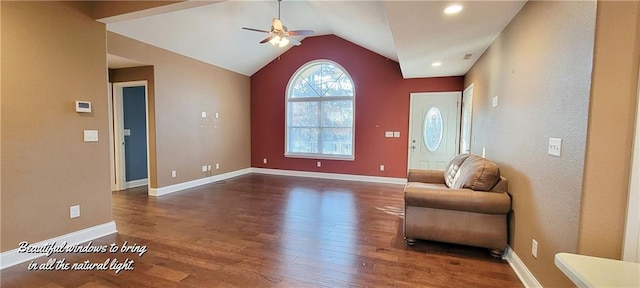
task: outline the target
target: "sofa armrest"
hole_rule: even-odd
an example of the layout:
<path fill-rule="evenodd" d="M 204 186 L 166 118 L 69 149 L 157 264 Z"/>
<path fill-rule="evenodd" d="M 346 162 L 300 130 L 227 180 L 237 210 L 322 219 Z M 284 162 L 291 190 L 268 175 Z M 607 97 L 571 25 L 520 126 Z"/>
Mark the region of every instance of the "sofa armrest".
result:
<path fill-rule="evenodd" d="M 408 172 L 407 182 L 418 182 L 429 183 L 444 184 L 445 182 L 444 175 L 444 171 L 436 170 L 426 170 L 410 169 Z"/>
<path fill-rule="evenodd" d="M 408 183 L 405 187 L 405 205 L 411 206 L 450 210 L 464 211 L 488 214 L 507 214 L 511 209 L 511 199 L 507 192 L 490 192 L 476 191 L 469 189 L 450 189 L 439 185 L 420 183 Z"/>

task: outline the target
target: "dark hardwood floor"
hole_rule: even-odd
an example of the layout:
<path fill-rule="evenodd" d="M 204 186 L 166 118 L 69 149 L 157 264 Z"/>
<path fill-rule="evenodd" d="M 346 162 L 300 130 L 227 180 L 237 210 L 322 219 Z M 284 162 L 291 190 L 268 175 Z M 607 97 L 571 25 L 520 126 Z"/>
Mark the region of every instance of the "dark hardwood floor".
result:
<path fill-rule="evenodd" d="M 491 257 L 487 250 L 463 246 L 421 241 L 412 247 L 405 246 L 402 235 L 402 218 L 403 202 L 401 185 L 382 184 L 251 174 L 159 197 L 147 197 L 146 188 L 137 188 L 113 193 L 113 216 L 119 232 L 93 241 L 94 246 L 115 244 L 142 245 L 148 248 L 142 256 L 135 253 L 54 254 L 49 258 L 64 259 L 68 263 L 81 263 L 85 261 L 100 263 L 116 258 L 120 261 L 133 260 L 133 270 L 124 270 L 117 274 L 114 270 L 68 271 L 28 271 L 28 262 L 1 271 L 1 287 L 523 287 L 517 277 L 505 260 Z M 36 259 L 36 263 L 46 262 L 48 257 Z"/>

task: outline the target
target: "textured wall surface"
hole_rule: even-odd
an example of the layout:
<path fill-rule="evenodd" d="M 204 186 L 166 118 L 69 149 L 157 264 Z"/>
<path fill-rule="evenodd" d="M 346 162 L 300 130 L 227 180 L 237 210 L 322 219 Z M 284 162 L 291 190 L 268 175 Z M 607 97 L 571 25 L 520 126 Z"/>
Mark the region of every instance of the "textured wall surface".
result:
<path fill-rule="evenodd" d="M 306 38 L 302 45 L 291 49 L 256 73 L 251 78 L 251 117 L 252 125 L 251 146 L 252 156 L 251 163 L 253 167 L 362 175 L 406 178 L 407 165 L 410 93 L 423 92 L 462 91 L 463 77 L 454 77 L 411 79 L 403 79 L 397 62 L 388 59 L 338 37 L 331 35 Z M 355 161 L 322 160 L 322 167 L 316 167 L 316 159 L 288 158 L 284 157 L 285 139 L 285 93 L 288 82 L 297 69 L 306 63 L 318 59 L 327 59 L 338 63 L 347 70 L 355 84 Z M 385 131 L 400 131 L 401 138 L 385 138 Z M 385 171 L 379 171 L 379 164 L 385 164 Z M 263 158 L 267 158 L 269 163 L 263 164 Z"/>
<path fill-rule="evenodd" d="M 510 245 L 525 264 L 543 286 L 554 287 L 571 286 L 571 282 L 554 266 L 554 255 L 559 252 L 577 252 L 579 222 L 589 106 L 591 71 L 593 55 L 596 3 L 592 2 L 531 1 L 526 4 L 469 72 L 465 80 L 465 85 L 474 84 L 473 128 L 471 149 L 472 153 L 481 154 L 486 150 L 486 157 L 496 161 L 500 166 L 503 175 L 509 179 L 509 190 L 512 197 L 514 213 L 510 225 Z M 562 138 L 562 155 L 558 157 L 547 155 L 548 138 Z M 538 241 L 538 257 L 534 258 L 530 253 L 532 238 Z M 498 96 L 498 107 L 491 106 L 493 96 Z"/>
<path fill-rule="evenodd" d="M 582 254 L 617 259 L 621 259 L 626 214 L 636 109 L 639 61 L 640 57 L 640 1 L 602 1 L 598 3 L 594 61 L 585 169 L 578 252 Z"/>
<path fill-rule="evenodd" d="M 88 17 L 88 4 L 77 2 L 13 2 L 1 1 L 2 33 L 2 81 L 1 85 L 2 117 L 2 173 L 0 209 L 2 213 L 0 251 L 15 249 L 20 241 L 37 242 L 112 221 L 109 162 L 106 53 L 105 26 Z M 75 112 L 75 100 L 91 101 L 92 113 L 83 114 Z M 83 142 L 83 130 L 98 130 L 99 142 L 87 143 Z M 69 219 L 69 206 L 80 205 L 81 217 Z"/>
<path fill-rule="evenodd" d="M 239 170 L 250 167 L 250 134 L 249 77 L 185 57 L 108 31 L 107 35 L 108 53 L 131 59 L 141 63 L 153 65 L 154 93 L 153 113 L 155 117 L 155 142 L 156 147 L 155 162 L 157 185 L 151 187 L 158 188 L 203 178 L 212 175 Z M 213 165 L 212 172 L 201 172 L 202 165 Z M 177 178 L 170 177 L 173 170 L 177 171 Z M 207 118 L 201 118 L 201 112 L 207 112 Z M 220 170 L 215 170 L 215 163 L 220 163 Z M 220 117 L 215 119 L 216 111 Z M 152 154 L 150 163 L 154 163 Z"/>

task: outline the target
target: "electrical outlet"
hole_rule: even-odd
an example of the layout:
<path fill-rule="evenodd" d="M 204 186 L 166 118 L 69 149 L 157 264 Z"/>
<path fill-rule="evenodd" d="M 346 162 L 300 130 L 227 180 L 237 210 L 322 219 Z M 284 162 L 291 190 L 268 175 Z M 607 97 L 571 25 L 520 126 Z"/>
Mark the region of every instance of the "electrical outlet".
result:
<path fill-rule="evenodd" d="M 534 239 L 532 239 L 531 253 L 534 257 L 535 258 L 537 259 L 538 246 L 538 242 Z"/>
<path fill-rule="evenodd" d="M 321 162 L 319 161 L 317 161 L 316 165 L 317 167 L 321 167 Z"/>
<path fill-rule="evenodd" d="M 175 178 L 177 175 L 176 171 L 174 169 L 171 173 L 172 178 Z"/>
<path fill-rule="evenodd" d="M 212 166 L 211 165 L 207 165 L 207 170 L 210 171 L 212 170 Z"/>
<path fill-rule="evenodd" d="M 216 170 L 220 169 L 220 164 L 218 163 L 215 164 L 215 168 Z"/>
<path fill-rule="evenodd" d="M 379 167 L 380 171 L 384 171 L 385 169 L 385 165 L 381 164 Z"/>
<path fill-rule="evenodd" d="M 80 207 L 79 205 L 75 205 L 70 207 L 70 218 L 76 218 L 80 216 Z"/>
<path fill-rule="evenodd" d="M 268 162 L 267 158 L 263 158 L 263 164 L 267 164 Z"/>
<path fill-rule="evenodd" d="M 203 165 L 202 168 L 202 172 L 206 172 L 207 170 L 207 165 Z"/>

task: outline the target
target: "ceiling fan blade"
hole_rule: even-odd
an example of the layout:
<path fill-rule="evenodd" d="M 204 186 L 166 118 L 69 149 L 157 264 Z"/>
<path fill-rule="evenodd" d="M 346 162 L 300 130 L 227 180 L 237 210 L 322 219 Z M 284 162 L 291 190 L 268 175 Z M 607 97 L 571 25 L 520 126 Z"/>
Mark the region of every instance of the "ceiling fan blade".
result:
<path fill-rule="evenodd" d="M 289 41 L 289 43 L 295 46 L 297 46 L 301 45 L 301 42 L 295 39 L 291 38 L 287 38 Z"/>
<path fill-rule="evenodd" d="M 315 34 L 316 33 L 312 30 L 296 30 L 292 31 L 288 31 L 288 34 L 291 36 L 310 36 Z"/>
<path fill-rule="evenodd" d="M 281 31 L 285 30 L 283 28 L 282 22 L 277 18 L 273 18 L 273 23 L 272 27 L 277 31 Z"/>
<path fill-rule="evenodd" d="M 266 38 L 261 41 L 260 40 L 260 44 L 263 44 L 268 42 L 274 38 L 276 36 L 274 35 L 270 35 L 270 36 Z"/>
<path fill-rule="evenodd" d="M 270 31 L 267 31 L 259 29 L 250 28 L 246 27 L 242 27 L 242 29 L 252 31 L 266 33 L 270 33 Z"/>

